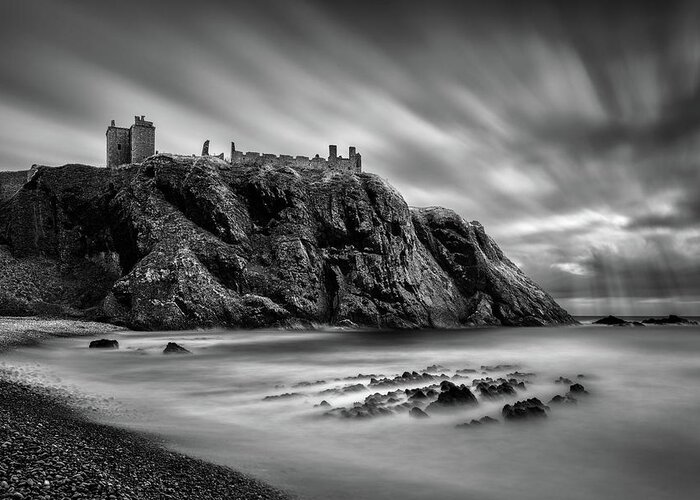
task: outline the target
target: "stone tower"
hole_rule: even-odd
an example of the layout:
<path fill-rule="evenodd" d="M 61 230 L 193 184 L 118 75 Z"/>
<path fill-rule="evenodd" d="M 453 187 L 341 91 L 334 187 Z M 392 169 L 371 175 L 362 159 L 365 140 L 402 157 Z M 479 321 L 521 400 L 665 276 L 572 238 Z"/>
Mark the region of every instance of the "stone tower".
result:
<path fill-rule="evenodd" d="M 144 115 L 139 116 L 135 116 L 135 123 L 130 127 L 131 143 L 131 163 L 138 163 L 155 154 L 155 128 L 152 122 L 145 121 Z"/>
<path fill-rule="evenodd" d="M 106 158 L 108 167 L 113 167 L 124 164 L 141 162 L 155 153 L 155 128 L 152 122 L 146 121 L 144 116 L 135 116 L 135 122 L 129 129 L 115 126 L 115 122 L 113 119 L 108 127 L 106 134 Z"/>
<path fill-rule="evenodd" d="M 115 121 L 112 119 L 111 124 L 107 129 L 106 136 L 106 150 L 107 166 L 110 167 L 116 166 L 130 162 L 131 151 L 130 138 L 130 129 L 115 126 Z"/>

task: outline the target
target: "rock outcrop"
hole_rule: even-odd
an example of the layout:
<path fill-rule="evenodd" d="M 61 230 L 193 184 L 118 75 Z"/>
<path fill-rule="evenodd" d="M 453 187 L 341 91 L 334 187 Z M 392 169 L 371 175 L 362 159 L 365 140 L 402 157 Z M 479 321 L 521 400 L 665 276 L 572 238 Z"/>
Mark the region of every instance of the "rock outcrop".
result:
<path fill-rule="evenodd" d="M 530 398 L 526 400 L 516 402 L 512 405 L 508 404 L 503 407 L 502 414 L 505 420 L 517 421 L 518 420 L 526 420 L 534 418 L 546 418 L 547 416 L 546 412 L 549 411 L 549 407 L 545 405 L 537 398 Z"/>
<path fill-rule="evenodd" d="M 173 342 L 169 342 L 163 350 L 163 354 L 169 355 L 176 354 L 191 354 L 191 352 L 178 344 Z"/>
<path fill-rule="evenodd" d="M 674 315 L 669 315 L 668 317 L 656 318 L 649 318 L 645 319 L 640 322 L 644 324 L 661 325 L 698 325 L 697 321 L 691 320 Z"/>
<path fill-rule="evenodd" d="M 183 157 L 160 154 L 140 164 L 113 170 L 72 164 L 57 168 L 39 167 L 18 192 L 0 203 L 0 314 L 78 317 L 108 321 L 140 329 L 177 329 L 212 326 L 248 327 L 344 324 L 385 328 L 449 328 L 467 325 L 541 325 L 574 323 L 573 319 L 508 259 L 477 222 L 468 222 L 447 208 L 409 208 L 398 192 L 376 175 L 261 165 L 231 165 L 215 157 Z"/>
<path fill-rule="evenodd" d="M 98 340 L 90 341 L 89 348 L 94 349 L 96 348 L 101 349 L 119 349 L 119 345 L 117 340 L 103 339 Z"/>

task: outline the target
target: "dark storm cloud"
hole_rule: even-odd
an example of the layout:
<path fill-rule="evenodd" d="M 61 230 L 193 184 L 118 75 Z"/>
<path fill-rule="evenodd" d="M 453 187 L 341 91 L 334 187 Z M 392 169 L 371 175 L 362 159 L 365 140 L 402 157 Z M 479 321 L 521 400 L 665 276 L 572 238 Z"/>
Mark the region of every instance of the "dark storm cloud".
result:
<path fill-rule="evenodd" d="M 413 205 L 441 204 L 455 209 L 468 219 L 479 219 L 522 268 L 572 307 L 590 310 L 574 300 L 601 296 L 659 298 L 700 296 L 700 281 L 683 278 L 696 276 L 699 225 L 697 187 L 700 183 L 700 6 L 693 2 L 493 2 L 324 1 L 186 2 L 168 1 L 4 0 L 0 12 L 0 169 L 20 169 L 35 163 L 103 163 L 104 125 L 113 117 L 126 126 L 134 114 L 145 114 L 157 123 L 159 150 L 187 153 L 199 151 L 202 139 L 211 138 L 213 152 L 225 151 L 231 139 L 243 150 L 323 155 L 328 143 L 359 146 L 366 169 L 389 178 Z"/>

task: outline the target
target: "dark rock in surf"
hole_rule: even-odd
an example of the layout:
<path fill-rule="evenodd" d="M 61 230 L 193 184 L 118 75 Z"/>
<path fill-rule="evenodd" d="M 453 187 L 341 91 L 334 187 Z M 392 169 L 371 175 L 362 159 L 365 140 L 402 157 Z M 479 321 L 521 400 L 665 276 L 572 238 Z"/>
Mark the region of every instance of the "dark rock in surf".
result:
<path fill-rule="evenodd" d="M 283 393 L 285 394 L 274 395 L 270 395 L 263 398 L 263 401 L 270 401 L 283 400 L 303 397 L 304 395 L 300 393 Z"/>
<path fill-rule="evenodd" d="M 500 423 L 498 420 L 488 416 L 485 416 L 479 419 L 472 419 L 470 422 L 456 425 L 456 428 L 464 428 L 475 427 L 480 426 L 484 424 L 496 424 Z"/>
<path fill-rule="evenodd" d="M 438 396 L 437 400 L 428 405 L 425 411 L 435 411 L 448 410 L 457 407 L 478 405 L 478 401 L 469 388 L 464 385 L 457 386 L 453 383 L 448 381 L 442 381 L 441 386 L 442 391 Z"/>
<path fill-rule="evenodd" d="M 483 382 L 477 384 L 476 389 L 483 398 L 490 399 L 496 399 L 516 395 L 516 389 L 508 382 L 503 382 L 497 385 Z"/>
<path fill-rule="evenodd" d="M 629 322 L 620 318 L 610 315 L 600 319 L 593 322 L 593 324 L 600 325 L 617 326 L 621 326 L 629 324 Z"/>
<path fill-rule="evenodd" d="M 163 354 L 191 354 L 191 352 L 178 344 L 173 342 L 169 342 L 163 350 Z"/>
<path fill-rule="evenodd" d="M 418 407 L 414 407 L 409 410 L 409 416 L 413 418 L 422 419 L 429 418 L 429 415 L 419 408 Z"/>
<path fill-rule="evenodd" d="M 508 404 L 503 407 L 502 414 L 505 420 L 515 421 L 522 420 L 545 418 L 547 417 L 546 411 L 548 411 L 549 407 L 545 405 L 537 398 L 532 398 L 517 402 L 512 405 Z"/>
<path fill-rule="evenodd" d="M 505 371 L 516 370 L 519 368 L 517 365 L 509 364 L 501 364 L 497 365 L 482 365 L 481 370 L 489 372 L 494 372 Z"/>
<path fill-rule="evenodd" d="M 418 389 L 409 396 L 409 400 L 427 399 L 427 396 L 422 390 Z"/>
<path fill-rule="evenodd" d="M 584 386 L 578 383 L 574 383 L 576 384 L 571 385 L 569 389 L 569 393 L 576 395 L 584 395 L 589 393 L 585 390 Z"/>
<path fill-rule="evenodd" d="M 577 404 L 578 400 L 569 393 L 563 396 L 559 395 L 554 396 L 548 403 L 550 405 L 572 405 Z"/>
<path fill-rule="evenodd" d="M 641 324 L 664 325 L 695 325 L 699 324 L 695 321 L 680 317 L 676 315 L 669 315 L 668 317 L 660 318 L 649 318 L 642 320 Z"/>
<path fill-rule="evenodd" d="M 98 340 L 90 341 L 89 348 L 110 349 L 119 349 L 119 344 L 117 340 L 101 339 Z"/>

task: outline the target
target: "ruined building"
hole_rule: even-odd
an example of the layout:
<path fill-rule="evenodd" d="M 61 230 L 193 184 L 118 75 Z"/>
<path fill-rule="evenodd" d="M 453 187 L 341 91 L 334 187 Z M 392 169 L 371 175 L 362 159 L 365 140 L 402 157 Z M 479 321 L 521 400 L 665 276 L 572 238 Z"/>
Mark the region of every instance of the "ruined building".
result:
<path fill-rule="evenodd" d="M 113 119 L 106 132 L 106 149 L 107 167 L 114 167 L 125 164 L 138 163 L 155 154 L 155 126 L 142 115 L 135 117 L 135 123 L 129 128 L 117 127 Z M 329 145 L 329 158 L 322 158 L 318 154 L 314 157 L 268 154 L 263 154 L 256 152 L 245 152 L 237 151 L 232 141 L 231 146 L 231 155 L 228 161 L 231 165 L 288 166 L 295 168 L 314 168 L 348 172 L 352 173 L 361 172 L 361 156 L 354 146 L 349 147 L 347 158 L 337 155 L 337 145 Z M 201 156 L 209 156 L 209 139 L 204 143 Z M 221 152 L 217 157 L 223 160 L 225 155 Z"/>
<path fill-rule="evenodd" d="M 107 167 L 113 167 L 124 164 L 134 163 L 138 163 L 155 154 L 155 128 L 152 122 L 146 121 L 143 114 L 140 116 L 135 116 L 135 123 L 129 128 L 117 127 L 113 119 L 106 132 L 106 151 Z"/>
<path fill-rule="evenodd" d="M 311 167 L 344 171 L 353 173 L 357 172 L 361 172 L 361 156 L 354 146 L 349 147 L 348 157 L 344 158 L 337 155 L 337 145 L 329 145 L 329 154 L 328 158 L 321 158 L 318 154 L 313 158 L 302 156 L 263 154 L 256 152 L 248 152 L 244 153 L 236 150 L 235 143 L 231 142 L 231 165 L 249 164 L 268 165 L 298 167 L 302 168 L 307 167 Z"/>

